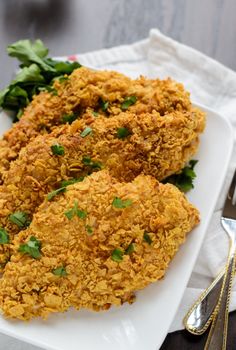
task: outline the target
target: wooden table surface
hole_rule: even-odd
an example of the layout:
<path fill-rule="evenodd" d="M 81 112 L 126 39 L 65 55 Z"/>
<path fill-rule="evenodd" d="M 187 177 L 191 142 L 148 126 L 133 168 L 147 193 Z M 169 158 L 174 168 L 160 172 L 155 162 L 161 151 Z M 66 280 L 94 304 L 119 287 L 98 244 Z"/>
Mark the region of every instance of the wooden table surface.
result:
<path fill-rule="evenodd" d="M 150 28 L 157 27 L 164 33 L 179 41 L 191 46 L 218 60 L 236 71 L 236 29 L 235 22 L 236 4 L 235 0 L 141 0 L 13 0 L 1 0 L 0 5 L 0 63 L 1 71 L 0 88 L 2 88 L 9 82 L 16 67 L 16 62 L 8 57 L 5 49 L 8 44 L 23 38 L 42 39 L 50 50 L 51 55 L 57 56 L 69 53 L 83 52 L 110 47 L 121 44 L 131 43 L 146 37 Z M 168 334 L 160 350 L 197 350 L 204 349 L 205 336 L 201 337 L 194 337 L 183 331 Z M 0 334 L 0 350 L 34 350 L 40 349 L 8 337 Z M 226 350 L 236 349 L 236 312 L 230 315 L 228 346 Z"/>

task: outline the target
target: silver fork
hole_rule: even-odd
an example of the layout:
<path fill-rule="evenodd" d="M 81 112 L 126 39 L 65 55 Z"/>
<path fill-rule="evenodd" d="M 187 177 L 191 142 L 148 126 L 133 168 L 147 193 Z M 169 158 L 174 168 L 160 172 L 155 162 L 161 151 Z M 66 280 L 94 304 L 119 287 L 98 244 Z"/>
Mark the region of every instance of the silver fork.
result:
<path fill-rule="evenodd" d="M 236 207 L 234 204 L 233 200 L 236 184 L 236 170 L 235 172 L 227 195 L 221 219 L 221 223 L 224 229 L 227 233 L 229 237 L 230 245 L 228 257 L 226 266 L 213 282 L 209 288 L 201 295 L 199 299 L 190 310 L 185 317 L 184 321 L 186 329 L 195 334 L 202 334 L 213 320 L 212 325 L 205 348 L 209 350 L 222 350 L 226 349 L 228 318 L 228 310 L 233 278 L 235 270 L 235 248 L 236 226 Z"/>

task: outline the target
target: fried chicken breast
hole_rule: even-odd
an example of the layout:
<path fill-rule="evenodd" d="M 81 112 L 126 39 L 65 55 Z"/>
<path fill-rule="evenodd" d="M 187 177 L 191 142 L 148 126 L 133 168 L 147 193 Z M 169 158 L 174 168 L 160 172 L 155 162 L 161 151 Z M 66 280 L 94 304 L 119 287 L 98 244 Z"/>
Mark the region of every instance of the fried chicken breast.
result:
<path fill-rule="evenodd" d="M 185 241 L 186 235 L 199 221 L 199 215 L 197 210 L 176 187 L 170 184 L 163 185 L 151 176 L 140 175 L 131 182 L 125 183 L 118 181 L 105 170 L 93 174 L 81 182 L 67 187 L 67 191 L 51 201 L 45 200 L 38 209 L 29 228 L 15 237 L 13 244 L 14 253 L 6 266 L 0 285 L 0 307 L 6 317 L 28 320 L 38 316 L 45 318 L 51 313 L 65 311 L 71 306 L 77 309 L 85 308 L 97 311 L 106 310 L 112 305 L 118 306 L 124 303 L 133 301 L 135 292 L 160 279 L 164 276 L 168 266 L 181 244 Z M 36 257 L 30 249 L 23 249 L 30 242 L 35 242 L 29 246 L 39 249 Z"/>
<path fill-rule="evenodd" d="M 85 118 L 77 121 L 70 125 L 66 125 L 49 135 L 39 136 L 21 151 L 18 159 L 12 163 L 10 169 L 6 174 L 4 183 L 0 188 L 0 226 L 7 230 L 11 240 L 14 234 L 19 231 L 19 227 L 9 221 L 9 215 L 19 211 L 26 213 L 31 217 L 37 207 L 43 200 L 46 194 L 62 186 L 61 182 L 70 178 L 79 178 L 104 168 L 109 169 L 111 175 L 121 181 L 131 181 L 141 173 L 153 176 L 160 180 L 180 170 L 196 151 L 198 143 L 198 137 L 204 126 L 204 118 L 202 112 L 193 112 L 173 112 L 162 117 L 156 112 L 138 115 L 131 113 L 122 113 L 114 118 L 107 118 L 103 116 L 96 118 L 89 115 Z M 9 252 L 9 244 L 1 244 L 0 249 L 0 262 L 4 265 L 8 258 Z M 54 146 L 63 148 L 63 154 L 54 154 L 52 150 Z M 120 130 L 128 132 L 125 137 L 119 134 Z M 88 134 L 84 135 L 85 130 L 89 130 Z"/>
<path fill-rule="evenodd" d="M 139 79 L 133 80 L 119 73 L 110 71 L 96 71 L 83 67 L 74 71 L 64 83 L 55 82 L 54 86 L 56 93 L 42 92 L 34 98 L 30 104 L 25 110 L 19 122 L 13 125 L 11 129 L 5 133 L 2 140 L 0 140 L 0 182 L 4 171 L 9 169 L 10 162 L 18 157 L 20 149 L 28 144 L 28 142 L 40 134 L 50 133 L 54 127 L 79 117 L 83 117 L 84 111 L 88 111 L 102 114 L 110 117 L 115 116 L 126 109 L 133 114 L 149 113 L 156 111 L 163 115 L 175 111 L 190 111 L 192 107 L 189 97 L 189 93 L 184 90 L 183 85 L 176 82 L 170 79 L 162 80 L 152 80 L 141 77 Z M 133 105 L 126 102 L 131 96 L 135 98 Z"/>

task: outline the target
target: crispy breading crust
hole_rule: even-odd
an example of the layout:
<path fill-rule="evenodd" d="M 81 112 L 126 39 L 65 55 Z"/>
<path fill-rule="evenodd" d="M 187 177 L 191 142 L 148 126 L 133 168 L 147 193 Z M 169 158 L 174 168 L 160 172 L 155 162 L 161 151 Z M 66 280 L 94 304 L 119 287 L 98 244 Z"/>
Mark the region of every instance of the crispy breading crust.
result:
<path fill-rule="evenodd" d="M 93 110 L 98 110 L 105 115 L 113 116 L 121 112 L 121 104 L 127 96 L 137 96 L 137 101 L 134 105 L 129 107 L 129 111 L 137 114 L 151 112 L 154 110 L 158 111 L 161 115 L 177 110 L 191 110 L 191 103 L 189 97 L 189 93 L 185 91 L 182 84 L 177 83 L 171 79 L 161 80 L 150 80 L 143 77 L 133 80 L 119 73 L 110 71 L 94 71 L 83 67 L 74 71 L 64 83 L 55 82 L 54 86 L 57 91 L 57 96 L 47 92 L 43 92 L 36 96 L 30 104 L 25 110 L 23 115 L 18 123 L 14 124 L 12 128 L 4 134 L 3 138 L 0 142 L 0 182 L 4 171 L 9 170 L 10 162 L 18 157 L 18 154 L 21 148 L 38 135 L 51 132 L 55 126 L 62 124 L 62 116 L 70 114 L 74 112 L 80 116 L 82 116 L 85 110 L 89 107 Z M 102 100 L 110 102 L 107 111 L 103 113 L 99 101 Z"/>
<path fill-rule="evenodd" d="M 160 180 L 180 170 L 196 151 L 198 144 L 198 136 L 204 127 L 204 116 L 199 110 L 190 112 L 175 112 L 161 116 L 157 113 L 138 115 L 126 112 L 119 115 L 114 118 L 107 118 L 102 116 L 95 118 L 88 114 L 84 119 L 74 122 L 71 126 L 67 125 L 49 135 L 39 136 L 21 151 L 18 159 L 12 163 L 10 169 L 6 174 L 4 183 L 0 188 L 0 225 L 8 231 L 11 238 L 19 230 L 17 226 L 9 222 L 8 218 L 11 213 L 20 210 L 32 215 L 39 204 L 43 201 L 45 194 L 57 188 L 62 180 L 71 177 L 78 177 L 89 174 L 93 169 L 83 163 L 84 156 L 89 156 L 92 160 L 100 163 L 103 168 L 107 168 L 113 176 L 122 181 L 131 181 L 141 173 L 153 176 Z M 0 245 L 0 261 L 3 265 L 7 261 L 9 254 L 9 244 Z M 53 155 L 50 147 L 55 144 L 61 144 L 65 150 L 65 156 Z M 117 137 L 117 129 L 125 126 L 132 134 L 123 140 Z M 84 138 L 80 136 L 86 125 L 90 125 L 92 133 Z"/>
<path fill-rule="evenodd" d="M 171 260 L 185 239 L 187 234 L 199 221 L 198 211 L 189 203 L 184 195 L 175 187 L 169 184 L 163 185 L 152 177 L 140 175 L 131 183 L 122 183 L 111 177 L 107 171 L 99 171 L 86 178 L 83 182 L 69 186 L 66 192 L 51 202 L 45 200 L 36 213 L 30 227 L 15 237 L 12 258 L 6 266 L 4 274 L 0 282 L 0 306 L 5 316 L 25 320 L 38 316 L 45 318 L 51 313 L 64 311 L 72 306 L 77 309 L 86 308 L 97 311 L 106 310 L 112 305 L 118 306 L 125 302 L 132 302 L 134 298 L 134 292 L 163 277 Z M 42 256 L 38 259 L 34 259 L 28 255 L 18 252 L 19 245 L 28 241 L 31 236 L 36 237 L 42 243 Z M 80 209 L 87 212 L 87 216 L 84 220 L 76 216 L 69 220 L 64 213 L 74 205 L 76 199 Z M 112 260 L 111 256 L 114 249 L 118 248 L 125 252 L 130 243 L 134 243 L 134 252 L 124 255 L 122 261 L 118 263 Z M 124 209 L 117 209 L 112 204 L 114 197 L 132 201 L 132 205 Z M 55 276 L 51 271 L 60 266 L 64 266 L 67 272 L 65 277 Z M 148 244 L 143 237 L 145 231 L 149 233 L 152 243 Z M 86 224 L 92 228 L 92 235 L 87 235 Z"/>

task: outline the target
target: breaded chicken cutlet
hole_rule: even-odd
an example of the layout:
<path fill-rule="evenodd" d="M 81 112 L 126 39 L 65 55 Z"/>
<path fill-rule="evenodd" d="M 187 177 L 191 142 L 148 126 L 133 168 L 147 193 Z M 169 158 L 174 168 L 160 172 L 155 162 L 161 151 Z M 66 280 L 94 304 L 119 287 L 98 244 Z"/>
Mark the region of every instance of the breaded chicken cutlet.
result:
<path fill-rule="evenodd" d="M 54 87 L 57 93 L 42 92 L 36 96 L 25 110 L 19 122 L 15 124 L 9 131 L 5 133 L 2 140 L 0 140 L 0 182 L 5 171 L 9 169 L 10 162 L 18 157 L 19 150 L 28 144 L 28 142 L 40 134 L 50 133 L 54 127 L 73 120 L 78 117 L 82 117 L 86 110 L 92 113 L 98 113 L 111 117 L 118 114 L 126 109 L 130 112 L 137 114 L 146 113 L 150 113 L 156 111 L 163 115 L 175 111 L 190 111 L 192 107 L 189 97 L 189 93 L 185 91 L 183 85 L 176 82 L 170 79 L 162 80 L 157 79 L 152 80 L 141 77 L 139 79 L 133 80 L 117 72 L 101 71 L 96 71 L 83 67 L 74 71 L 64 83 L 55 82 Z"/>
<path fill-rule="evenodd" d="M 124 303 L 133 301 L 135 292 L 160 279 L 165 275 L 166 269 L 188 233 L 199 221 L 198 211 L 187 200 L 184 194 L 171 184 L 162 184 L 150 176 L 140 175 L 131 182 L 125 183 L 119 182 L 106 171 L 99 171 L 86 178 L 83 182 L 68 186 L 67 191 L 51 201 L 45 200 L 38 209 L 29 228 L 15 237 L 13 245 L 14 252 L 6 267 L 0 283 L 0 307 L 6 317 L 28 320 L 38 316 L 45 318 L 51 313 L 65 311 L 71 307 L 78 309 L 85 308 L 97 311 L 106 310 L 112 305 L 118 306 Z"/>
<path fill-rule="evenodd" d="M 108 118 L 101 116 L 96 118 L 89 115 L 80 120 L 76 121 L 71 125 L 66 125 L 54 134 L 39 136 L 21 151 L 18 159 L 11 164 L 10 170 L 6 173 L 5 182 L 0 188 L 0 226 L 5 229 L 9 236 L 9 243 L 16 232 L 20 229 L 16 224 L 12 224 L 9 219 L 10 215 L 20 211 L 25 213 L 31 217 L 35 210 L 44 199 L 46 194 L 63 186 L 61 181 L 88 175 L 95 170 L 108 169 L 111 175 L 121 181 L 131 181 L 141 173 L 153 176 L 160 180 L 180 170 L 196 151 L 198 144 L 198 137 L 204 126 L 204 116 L 200 111 L 194 112 L 173 112 L 162 117 L 156 112 L 138 115 L 131 113 L 122 113 L 114 118 Z M 4 265 L 9 257 L 9 244 L 0 244 L 0 263 Z"/>

